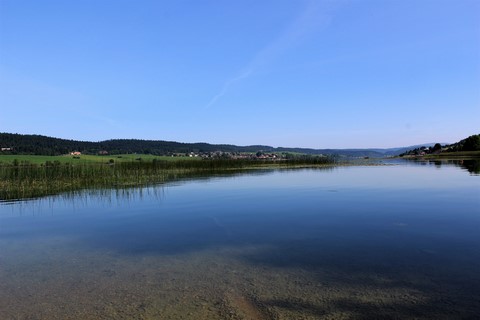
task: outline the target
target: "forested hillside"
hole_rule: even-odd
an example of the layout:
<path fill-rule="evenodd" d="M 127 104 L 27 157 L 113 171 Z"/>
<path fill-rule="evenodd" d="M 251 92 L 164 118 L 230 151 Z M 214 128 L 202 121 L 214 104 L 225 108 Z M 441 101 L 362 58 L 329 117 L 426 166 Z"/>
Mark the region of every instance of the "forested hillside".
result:
<path fill-rule="evenodd" d="M 233 152 L 256 152 L 260 150 L 268 151 L 274 148 L 267 146 L 252 146 L 242 147 L 231 145 L 215 145 L 204 143 L 184 143 L 156 140 L 118 139 L 95 142 L 79 141 L 56 138 L 39 135 L 28 135 L 4 133 L 0 133 L 0 148 L 9 150 L 3 150 L 12 154 L 58 155 L 65 154 L 76 151 L 88 154 L 96 154 L 100 152 L 105 151 L 111 154 L 138 153 L 160 155 L 165 155 L 175 153 L 202 152 L 212 152 L 216 151 Z"/>
<path fill-rule="evenodd" d="M 433 154 L 439 154 L 447 152 L 455 152 L 476 151 L 480 151 L 480 134 L 476 134 L 478 135 L 473 135 L 456 143 L 443 145 L 443 146 L 439 143 L 437 143 L 431 147 L 424 146 L 409 150 L 399 155 L 402 156 L 421 156 Z"/>
<path fill-rule="evenodd" d="M 352 157 L 380 157 L 397 155 L 408 148 L 374 149 L 323 149 L 274 147 L 262 145 L 240 146 L 225 144 L 191 143 L 186 143 L 158 140 L 120 139 L 107 140 L 98 142 L 79 141 L 56 138 L 39 135 L 29 135 L 5 133 L 0 133 L 0 146 L 2 154 L 58 155 L 67 154 L 74 151 L 78 151 L 84 154 L 97 154 L 101 153 L 116 154 L 129 154 L 133 153 L 144 154 L 160 155 L 183 154 L 192 152 L 197 153 L 204 153 L 220 151 L 223 152 L 269 152 L 298 153 L 314 155 L 338 155 Z"/>
<path fill-rule="evenodd" d="M 456 143 L 449 146 L 449 151 L 480 151 L 480 134 L 476 134 L 478 135 L 473 135 Z"/>

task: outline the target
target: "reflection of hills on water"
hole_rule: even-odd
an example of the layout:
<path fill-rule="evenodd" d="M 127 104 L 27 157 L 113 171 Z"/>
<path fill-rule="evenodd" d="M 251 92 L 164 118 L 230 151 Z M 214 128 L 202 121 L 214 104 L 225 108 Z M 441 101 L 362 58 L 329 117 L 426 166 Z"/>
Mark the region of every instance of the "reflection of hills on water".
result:
<path fill-rule="evenodd" d="M 472 174 L 480 174 L 480 160 L 478 159 L 467 159 L 463 160 L 430 160 L 429 163 L 433 163 L 435 166 L 439 167 L 446 164 L 452 165 L 452 164 L 465 170 Z"/>
<path fill-rule="evenodd" d="M 460 160 L 460 166 L 465 169 L 466 169 L 471 173 L 476 174 L 480 174 L 480 160 Z"/>

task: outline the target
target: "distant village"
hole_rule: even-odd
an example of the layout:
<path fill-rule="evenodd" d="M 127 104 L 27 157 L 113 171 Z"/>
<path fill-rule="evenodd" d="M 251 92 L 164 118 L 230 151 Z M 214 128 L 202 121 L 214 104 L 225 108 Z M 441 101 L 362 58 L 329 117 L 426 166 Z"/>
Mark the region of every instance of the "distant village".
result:
<path fill-rule="evenodd" d="M 431 147 L 427 147 L 423 146 L 400 154 L 400 157 L 410 156 L 410 157 L 414 156 L 415 157 L 422 157 L 426 155 L 433 154 L 438 154 L 444 151 L 448 151 L 449 147 L 447 146 L 443 146 L 443 147 L 438 143 Z"/>
<path fill-rule="evenodd" d="M 286 154 L 266 153 L 261 152 L 253 153 L 228 152 L 216 151 L 214 152 L 197 152 L 199 153 L 192 152 L 185 154 L 172 154 L 173 157 L 177 156 L 200 157 L 206 159 L 212 158 L 215 159 L 254 159 L 271 160 L 275 160 L 286 159 Z"/>
<path fill-rule="evenodd" d="M 265 160 L 278 160 L 286 159 L 290 156 L 285 153 L 280 154 L 272 153 L 264 153 L 260 151 L 256 153 L 225 152 L 221 151 L 217 151 L 213 152 L 200 152 L 178 153 L 169 153 L 164 156 L 177 157 L 202 158 L 203 159 L 249 159 L 256 160 L 254 159 Z M 75 157 L 79 157 L 82 153 L 78 151 L 73 151 L 69 154 Z M 109 155 L 109 151 L 102 150 L 97 153 L 97 155 L 102 155 L 104 156 Z"/>
<path fill-rule="evenodd" d="M 295 157 L 292 153 L 283 152 L 281 153 L 271 153 L 260 151 L 255 153 L 241 152 L 227 152 L 223 151 L 205 152 L 195 152 L 191 152 L 183 153 L 167 153 L 161 156 L 176 157 L 183 157 L 207 159 L 239 159 L 262 160 L 283 160 Z M 90 155 L 95 154 L 101 156 L 110 156 L 119 155 L 116 153 L 111 153 L 105 150 L 101 150 L 95 153 L 89 152 L 72 151 L 67 154 L 75 158 L 79 158 L 82 154 L 86 154 Z M 0 151 L 9 154 L 16 149 L 13 147 L 1 147 Z"/>

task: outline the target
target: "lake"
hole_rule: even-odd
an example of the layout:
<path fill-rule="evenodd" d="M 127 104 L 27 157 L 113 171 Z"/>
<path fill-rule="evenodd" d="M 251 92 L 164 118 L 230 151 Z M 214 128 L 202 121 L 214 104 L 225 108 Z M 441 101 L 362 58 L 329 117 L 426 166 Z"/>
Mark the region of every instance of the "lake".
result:
<path fill-rule="evenodd" d="M 388 165 L 338 167 L 326 169 L 264 170 L 241 174 L 182 181 L 143 188 L 116 190 L 93 190 L 22 201 L 0 203 L 0 319 L 477 319 L 480 314 L 480 178 L 470 163 L 394 162 Z"/>

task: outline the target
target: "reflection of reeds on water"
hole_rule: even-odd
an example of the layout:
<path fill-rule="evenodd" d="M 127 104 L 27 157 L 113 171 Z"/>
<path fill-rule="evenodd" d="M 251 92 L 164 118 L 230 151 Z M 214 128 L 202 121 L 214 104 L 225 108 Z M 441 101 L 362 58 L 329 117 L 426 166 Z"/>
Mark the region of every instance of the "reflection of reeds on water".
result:
<path fill-rule="evenodd" d="M 236 160 L 225 159 L 198 161 L 178 161 L 122 162 L 114 164 L 62 164 L 58 162 L 48 162 L 44 165 L 38 165 L 23 163 L 0 167 L 0 200 L 7 200 L 31 198 L 85 189 L 124 188 L 157 184 L 188 178 L 200 178 L 214 175 L 229 174 L 240 172 L 250 169 L 267 168 L 288 168 L 300 166 L 322 166 L 334 164 L 334 160 L 326 157 L 313 157 L 309 158 L 274 162 L 270 161 Z"/>

